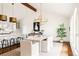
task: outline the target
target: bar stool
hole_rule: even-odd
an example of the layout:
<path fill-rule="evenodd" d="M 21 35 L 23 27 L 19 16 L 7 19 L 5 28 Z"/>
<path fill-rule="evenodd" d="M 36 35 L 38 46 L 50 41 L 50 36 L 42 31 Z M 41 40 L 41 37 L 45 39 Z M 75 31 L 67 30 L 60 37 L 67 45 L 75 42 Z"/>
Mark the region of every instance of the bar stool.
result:
<path fill-rule="evenodd" d="M 2 48 L 2 44 L 0 40 L 0 48 Z"/>
<path fill-rule="evenodd" d="M 11 38 L 10 41 L 10 46 L 15 44 L 15 38 Z"/>
<path fill-rule="evenodd" d="M 9 40 L 3 39 L 1 42 L 2 48 L 8 47 L 9 46 L 8 41 Z"/>
<path fill-rule="evenodd" d="M 23 40 L 23 37 L 17 37 L 16 40 L 17 43 L 20 43 L 21 40 Z"/>

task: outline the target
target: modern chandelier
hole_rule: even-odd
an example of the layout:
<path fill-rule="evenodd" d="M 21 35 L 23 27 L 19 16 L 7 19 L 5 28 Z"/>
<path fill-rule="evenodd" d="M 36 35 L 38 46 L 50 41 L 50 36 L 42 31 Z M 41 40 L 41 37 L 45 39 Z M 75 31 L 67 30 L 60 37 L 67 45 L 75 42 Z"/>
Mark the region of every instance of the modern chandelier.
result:
<path fill-rule="evenodd" d="M 2 25 L 6 22 L 4 21 L 7 21 L 7 16 L 3 14 L 4 12 L 4 6 L 2 2 L 1 6 L 1 10 L 0 19 L 0 30 L 3 31 L 4 29 L 4 25 Z"/>
<path fill-rule="evenodd" d="M 40 8 L 39 17 L 33 21 L 36 22 L 40 22 L 40 24 L 43 24 L 47 22 L 47 19 L 43 18 L 42 9 L 42 3 L 40 3 Z"/>
<path fill-rule="evenodd" d="M 17 20 L 15 16 L 14 18 L 14 3 L 12 3 L 12 17 L 9 17 L 9 22 L 14 23 L 18 22 L 15 20 Z"/>

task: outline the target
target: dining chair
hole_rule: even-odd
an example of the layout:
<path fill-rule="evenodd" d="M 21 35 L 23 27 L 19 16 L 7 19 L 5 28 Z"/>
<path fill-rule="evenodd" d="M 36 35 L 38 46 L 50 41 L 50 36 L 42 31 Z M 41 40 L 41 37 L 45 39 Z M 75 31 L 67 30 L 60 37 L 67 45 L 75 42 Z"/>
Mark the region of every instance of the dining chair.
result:
<path fill-rule="evenodd" d="M 7 39 L 3 39 L 1 42 L 2 48 L 8 47 L 9 45 L 8 40 Z"/>
<path fill-rule="evenodd" d="M 17 37 L 16 40 L 17 43 L 20 43 L 21 40 L 23 40 L 23 37 Z"/>
<path fill-rule="evenodd" d="M 14 45 L 16 42 L 15 43 L 16 38 L 10 38 L 10 46 Z"/>

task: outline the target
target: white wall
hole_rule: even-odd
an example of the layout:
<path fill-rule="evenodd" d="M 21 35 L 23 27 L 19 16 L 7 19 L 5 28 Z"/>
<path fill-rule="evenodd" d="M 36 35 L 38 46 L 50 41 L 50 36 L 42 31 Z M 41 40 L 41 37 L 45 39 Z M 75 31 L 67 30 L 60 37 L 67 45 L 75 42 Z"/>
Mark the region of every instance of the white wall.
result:
<path fill-rule="evenodd" d="M 2 38 L 6 37 L 8 38 L 9 36 L 9 38 L 12 37 L 20 36 L 22 34 L 26 35 L 27 34 L 31 32 L 32 32 L 32 25 L 33 27 L 32 23 L 33 25 L 33 21 L 35 18 L 35 12 L 21 4 L 19 4 L 15 3 L 14 6 L 14 15 L 12 15 L 12 7 L 11 3 L 7 3 L 3 4 L 3 13 L 5 15 L 7 15 L 8 19 L 7 23 L 9 21 L 9 17 L 12 16 L 16 17 L 18 22 L 19 20 L 20 22 L 20 26 L 21 24 L 20 28 L 21 29 L 19 29 L 13 33 L 9 35 L 0 35 L 0 38 L 4 39 Z M 2 14 L 2 5 L 1 7 L 2 4 L 0 4 L 0 14 Z"/>
<path fill-rule="evenodd" d="M 14 6 L 14 15 L 15 15 L 15 17 L 17 17 L 17 20 L 20 20 L 21 23 L 21 27 L 22 29 L 19 31 L 22 32 L 23 34 L 27 34 L 29 33 L 32 32 L 33 21 L 34 19 L 38 18 L 39 15 L 39 12 L 40 10 L 39 9 L 40 9 L 40 4 L 35 4 L 34 3 L 33 4 L 31 3 L 31 5 L 35 6 L 37 8 L 38 12 L 36 13 L 35 12 L 29 9 L 30 9 L 20 4 L 15 4 L 15 6 Z M 45 30 L 45 33 L 47 36 L 53 36 L 54 39 L 57 39 L 56 36 L 57 33 L 56 33 L 56 30 L 58 26 L 59 25 L 63 23 L 64 23 L 67 30 L 67 38 L 65 38 L 65 40 L 69 41 L 69 19 L 66 18 L 66 17 L 63 17 L 63 15 L 59 15 L 54 13 L 54 14 L 51 14 L 51 13 L 47 12 L 45 10 L 43 10 L 43 16 L 44 18 L 43 19 L 47 19 L 49 21 L 45 24 L 41 26 L 41 29 L 44 29 Z M 4 14 L 7 15 L 9 17 L 9 16 L 12 16 L 12 5 L 9 3 L 9 4 L 4 4 Z M 1 7 L 1 4 L 0 4 L 0 7 Z M 0 9 L 1 10 L 1 8 Z M 1 13 L 1 11 L 0 12 Z M 43 8 L 44 9 L 44 8 Z"/>
<path fill-rule="evenodd" d="M 32 23 L 35 18 L 35 12 L 24 6 L 22 4 L 14 4 L 14 15 L 17 18 L 18 21 L 20 20 L 21 23 L 21 28 L 22 28 L 23 34 L 26 34 L 32 31 Z M 4 9 L 3 10 L 4 10 L 3 14 L 8 16 L 8 19 L 10 16 L 14 16 L 12 15 L 12 6 L 11 3 L 8 3 L 8 4 L 7 3 L 6 4 L 3 4 Z M 1 7 L 1 4 L 0 4 L 0 7 Z M 2 13 L 0 10 L 0 13 Z M 0 9 L 1 10 L 1 9 Z M 9 19 L 8 20 L 9 20 Z"/>
<path fill-rule="evenodd" d="M 70 29 L 71 27 L 70 32 L 70 42 L 73 53 L 73 55 L 77 55 L 75 56 L 79 55 L 78 51 L 79 53 L 79 12 L 77 8 L 75 8 L 74 13 L 71 18 L 70 23 Z"/>
<path fill-rule="evenodd" d="M 66 41 L 69 41 L 69 19 L 64 17 L 60 15 L 48 13 L 45 12 L 44 14 L 43 12 L 44 18 L 48 20 L 48 22 L 44 25 L 41 27 L 45 30 L 45 34 L 48 36 L 52 36 L 54 40 L 57 39 L 61 39 L 59 38 L 55 37 L 57 36 L 57 29 L 60 24 L 64 23 L 66 29 L 67 35 L 67 37 L 63 39 Z"/>
<path fill-rule="evenodd" d="M 52 36 L 54 40 L 55 39 L 59 40 L 57 39 L 60 39 L 56 37 L 57 35 L 56 31 L 57 31 L 58 26 L 63 23 L 64 23 L 65 27 L 66 27 L 67 37 L 63 39 L 66 41 L 70 41 L 69 28 L 70 24 L 69 26 L 70 20 L 70 19 L 61 14 L 58 14 L 53 11 L 52 12 L 51 14 L 50 9 L 49 10 L 47 9 L 46 11 L 46 7 L 45 5 L 45 9 L 43 5 L 45 4 L 41 4 L 42 8 L 41 6 L 40 8 L 40 5 L 40 4 L 36 4 L 38 5 L 37 8 L 38 9 L 37 16 L 40 12 L 40 9 L 41 7 L 42 12 L 41 10 L 42 14 L 42 17 L 43 19 L 48 21 L 48 22 L 42 25 L 41 26 L 41 31 L 43 28 L 45 32 L 43 33 L 46 34 L 48 36 Z M 47 8 L 48 8 L 48 7 L 47 6 Z M 65 7 L 64 6 L 64 8 L 65 8 Z M 48 11 L 47 12 L 47 10 L 48 10 Z"/>

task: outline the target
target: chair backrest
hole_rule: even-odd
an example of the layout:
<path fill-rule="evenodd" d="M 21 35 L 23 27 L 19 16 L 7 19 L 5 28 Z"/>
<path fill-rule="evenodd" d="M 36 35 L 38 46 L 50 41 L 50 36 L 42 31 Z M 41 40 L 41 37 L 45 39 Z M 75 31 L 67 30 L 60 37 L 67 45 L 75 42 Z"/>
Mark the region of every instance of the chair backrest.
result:
<path fill-rule="evenodd" d="M 0 48 L 2 48 L 2 41 L 0 41 Z"/>
<path fill-rule="evenodd" d="M 23 37 L 17 37 L 16 39 L 17 43 L 20 43 L 21 40 L 23 40 Z"/>
<path fill-rule="evenodd" d="M 8 44 L 8 40 L 4 39 L 2 41 L 1 40 L 2 48 L 10 46 Z"/>
<path fill-rule="evenodd" d="M 15 38 L 11 38 L 10 41 L 10 46 L 15 44 L 16 42 L 15 43 Z"/>

